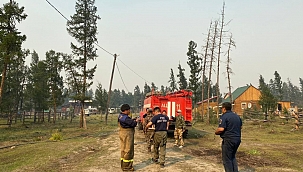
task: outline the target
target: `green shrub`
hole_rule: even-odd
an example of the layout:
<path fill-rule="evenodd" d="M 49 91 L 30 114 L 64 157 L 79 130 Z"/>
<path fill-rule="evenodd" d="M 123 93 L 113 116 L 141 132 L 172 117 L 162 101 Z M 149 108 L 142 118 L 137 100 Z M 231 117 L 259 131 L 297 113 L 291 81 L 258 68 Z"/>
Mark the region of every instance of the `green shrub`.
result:
<path fill-rule="evenodd" d="M 260 155 L 260 152 L 259 151 L 255 149 L 252 149 L 248 151 L 248 154 L 251 155 Z"/>
<path fill-rule="evenodd" d="M 59 130 L 56 130 L 56 132 L 52 134 L 52 137 L 48 139 L 50 140 L 53 141 L 59 141 L 63 140 L 63 138 L 62 134 L 57 131 Z"/>

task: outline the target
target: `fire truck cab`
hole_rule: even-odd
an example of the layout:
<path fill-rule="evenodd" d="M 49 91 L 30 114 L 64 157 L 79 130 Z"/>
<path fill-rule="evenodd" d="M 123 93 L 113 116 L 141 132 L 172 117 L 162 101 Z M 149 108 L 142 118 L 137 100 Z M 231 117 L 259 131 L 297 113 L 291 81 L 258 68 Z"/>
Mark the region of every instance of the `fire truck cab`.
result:
<path fill-rule="evenodd" d="M 174 92 L 168 93 L 166 95 L 162 95 L 162 92 L 152 92 L 147 94 L 145 98 L 143 106 L 140 113 L 140 119 L 141 119 L 138 125 L 141 130 L 143 129 L 142 123 L 143 121 L 143 116 L 146 112 L 146 108 L 151 108 L 160 107 L 161 111 L 166 111 L 168 116 L 170 120 L 169 131 L 174 130 L 175 128 L 175 119 L 177 110 L 181 110 L 186 124 L 186 131 L 184 132 L 184 136 L 186 137 L 188 133 L 188 129 L 192 126 L 192 92 L 189 90 L 182 90 Z"/>

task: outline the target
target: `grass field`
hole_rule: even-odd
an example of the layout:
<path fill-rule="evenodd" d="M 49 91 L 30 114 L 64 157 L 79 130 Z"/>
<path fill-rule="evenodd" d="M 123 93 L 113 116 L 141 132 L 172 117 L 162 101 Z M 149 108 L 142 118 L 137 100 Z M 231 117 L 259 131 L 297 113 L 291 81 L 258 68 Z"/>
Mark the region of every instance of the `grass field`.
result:
<path fill-rule="evenodd" d="M 58 120 L 56 124 L 46 123 L 34 124 L 29 121 L 25 124 L 18 122 L 10 127 L 6 126 L 0 126 L 0 171 L 62 171 L 67 166 L 77 166 L 80 172 L 82 168 L 89 166 L 98 164 L 98 157 L 108 153 L 108 147 L 102 146 L 99 141 L 109 136 L 117 130 L 117 122 L 115 116 L 110 116 L 108 125 L 101 121 L 99 116 L 91 116 L 87 118 L 87 130 L 79 128 L 79 121 L 75 118 L 71 124 L 68 120 Z M 303 168 L 303 131 L 291 131 L 293 124 L 293 120 L 283 125 L 280 118 L 273 122 L 268 122 L 244 121 L 242 133 L 242 141 L 237 155 L 239 166 L 243 169 L 254 169 L 257 171 L 285 171 L 290 169 L 294 171 L 301 171 Z M 190 129 L 188 139 L 185 140 L 186 147 L 182 150 L 188 154 L 206 159 L 221 165 L 221 160 L 220 137 L 213 134 L 217 125 L 206 125 L 203 123 L 196 123 L 194 127 Z M 49 140 L 54 133 L 59 133 L 58 135 L 63 138 L 61 141 L 53 141 Z M 64 164 L 59 167 L 58 164 Z"/>
<path fill-rule="evenodd" d="M 276 169 L 292 169 L 295 171 L 303 171 L 303 133 L 302 129 L 298 131 L 292 131 L 294 121 L 290 121 L 286 124 L 282 119 L 278 119 L 273 122 L 253 121 L 244 121 L 242 132 L 242 141 L 237 154 L 237 159 L 240 167 L 241 166 L 248 169 L 256 169 L 256 171 L 279 171 Z M 221 156 L 212 156 L 215 154 L 221 153 L 220 144 L 221 140 L 220 137 L 213 134 L 214 130 L 217 126 L 209 126 L 202 124 L 197 124 L 193 130 L 197 138 L 201 137 L 199 143 L 192 137 L 187 140 L 194 142 L 194 147 L 200 147 L 200 155 L 208 155 L 202 150 L 207 150 L 210 158 L 219 162 L 221 162 Z M 205 133 L 199 135 L 200 131 L 205 131 Z"/>
<path fill-rule="evenodd" d="M 0 126 L 0 171 L 11 171 L 24 169 L 24 171 L 38 169 L 48 171 L 52 169 L 49 162 L 57 162 L 58 159 L 63 159 L 72 152 L 81 152 L 81 150 L 90 149 L 94 149 L 99 150 L 100 145 L 96 145 L 96 139 L 100 139 L 108 135 L 117 128 L 116 118 L 109 117 L 108 125 L 105 125 L 104 118 L 102 123 L 100 117 L 101 116 L 91 116 L 87 118 L 87 130 L 79 128 L 79 120 L 75 118 L 75 119 L 71 124 L 69 120 L 58 120 L 56 124 L 48 123 L 43 123 L 37 124 L 31 123 L 29 119 L 25 125 L 20 122 L 9 127 L 5 126 Z M 62 141 L 53 141 L 49 140 L 55 132 L 62 136 Z"/>

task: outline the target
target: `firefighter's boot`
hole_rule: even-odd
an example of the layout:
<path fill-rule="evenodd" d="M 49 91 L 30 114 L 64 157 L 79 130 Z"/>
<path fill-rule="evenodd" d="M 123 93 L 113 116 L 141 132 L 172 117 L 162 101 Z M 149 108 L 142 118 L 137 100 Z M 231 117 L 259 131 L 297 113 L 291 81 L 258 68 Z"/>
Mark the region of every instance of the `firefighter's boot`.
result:
<path fill-rule="evenodd" d="M 122 162 L 122 170 L 125 172 L 130 171 L 134 171 L 134 169 L 132 165 L 133 165 L 133 162 Z"/>

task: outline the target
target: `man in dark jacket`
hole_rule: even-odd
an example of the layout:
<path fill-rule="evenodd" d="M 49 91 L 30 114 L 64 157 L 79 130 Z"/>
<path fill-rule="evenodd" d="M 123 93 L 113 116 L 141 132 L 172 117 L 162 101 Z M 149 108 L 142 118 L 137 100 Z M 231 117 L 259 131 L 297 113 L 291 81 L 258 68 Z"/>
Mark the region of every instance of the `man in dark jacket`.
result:
<path fill-rule="evenodd" d="M 219 136 L 223 139 L 222 144 L 222 158 L 224 167 L 226 172 L 238 172 L 238 167 L 236 159 L 236 153 L 239 146 L 241 142 L 241 134 L 242 122 L 240 117 L 236 114 L 231 111 L 232 107 L 231 103 L 225 101 L 222 105 L 222 110 L 223 114 L 220 118 L 219 125 L 216 131 L 215 132 L 216 135 L 221 135 Z"/>
<path fill-rule="evenodd" d="M 121 107 L 121 112 L 119 115 L 118 120 L 120 128 L 119 135 L 120 140 L 121 158 L 121 167 L 123 171 L 134 171 L 133 165 L 134 149 L 134 138 L 135 128 L 137 124 L 137 121 L 132 119 L 129 117 L 130 111 L 130 106 L 127 104 L 123 104 Z"/>
<path fill-rule="evenodd" d="M 160 158 L 160 167 L 163 168 L 165 163 L 166 148 L 167 138 L 167 132 L 169 124 L 169 118 L 165 115 L 161 114 L 161 110 L 159 107 L 155 107 L 154 109 L 154 113 L 155 115 L 150 122 L 146 125 L 147 128 L 154 124 L 155 125 L 154 144 L 154 155 L 153 160 L 155 163 L 159 163 L 158 162 L 159 156 Z M 159 147 L 160 149 L 160 156 L 159 154 Z"/>

